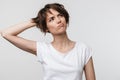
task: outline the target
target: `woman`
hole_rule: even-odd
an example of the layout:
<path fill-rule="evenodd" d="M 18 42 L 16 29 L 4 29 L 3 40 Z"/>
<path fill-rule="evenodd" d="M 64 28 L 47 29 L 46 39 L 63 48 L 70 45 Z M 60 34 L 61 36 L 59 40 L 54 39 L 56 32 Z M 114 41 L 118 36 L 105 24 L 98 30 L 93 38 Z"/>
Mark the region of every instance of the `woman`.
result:
<path fill-rule="evenodd" d="M 68 38 L 66 30 L 69 22 L 69 15 L 68 13 L 62 4 L 56 3 L 51 3 L 53 4 L 48 4 L 43 8 L 39 11 L 37 17 L 25 22 L 16 25 L 2 31 L 1 34 L 4 38 L 13 44 L 17 47 L 21 49 L 31 53 L 37 56 L 40 62 L 43 66 L 45 74 L 44 75 L 44 80 L 82 80 L 82 75 L 84 70 L 85 74 L 86 80 L 95 80 L 95 76 L 93 64 L 92 55 L 91 49 L 88 47 L 83 43 L 73 41 Z M 38 42 L 25 39 L 18 36 L 17 35 L 29 28 L 33 27 L 36 26 L 44 33 L 51 33 L 53 37 L 53 41 L 49 43 L 42 42 Z"/>

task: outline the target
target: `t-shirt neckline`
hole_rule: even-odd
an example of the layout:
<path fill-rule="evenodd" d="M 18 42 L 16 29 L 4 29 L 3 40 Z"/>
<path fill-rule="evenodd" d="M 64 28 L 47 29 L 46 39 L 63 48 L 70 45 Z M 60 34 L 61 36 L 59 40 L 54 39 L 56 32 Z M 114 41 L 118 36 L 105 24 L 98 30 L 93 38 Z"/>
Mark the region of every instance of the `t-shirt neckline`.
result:
<path fill-rule="evenodd" d="M 75 42 L 74 47 L 70 50 L 66 52 L 61 52 L 54 48 L 51 42 L 50 45 L 51 49 L 60 55 L 64 56 L 69 54 L 70 53 L 76 48 L 77 44 L 77 42 Z"/>

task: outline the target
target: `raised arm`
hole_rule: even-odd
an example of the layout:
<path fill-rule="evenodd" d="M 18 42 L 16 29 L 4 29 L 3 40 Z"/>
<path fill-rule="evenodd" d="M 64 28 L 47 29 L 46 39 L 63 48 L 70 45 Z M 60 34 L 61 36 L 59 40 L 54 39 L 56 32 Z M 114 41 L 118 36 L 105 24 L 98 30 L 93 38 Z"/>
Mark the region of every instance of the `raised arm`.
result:
<path fill-rule="evenodd" d="M 31 53 L 36 55 L 36 42 L 34 41 L 28 40 L 18 36 L 18 34 L 19 34 L 25 30 L 32 27 L 36 26 L 36 24 L 31 20 L 27 21 L 26 21 L 15 25 L 1 31 L 1 36 L 3 36 L 3 38 L 4 38 L 10 42 L 17 47 L 23 50 Z"/>

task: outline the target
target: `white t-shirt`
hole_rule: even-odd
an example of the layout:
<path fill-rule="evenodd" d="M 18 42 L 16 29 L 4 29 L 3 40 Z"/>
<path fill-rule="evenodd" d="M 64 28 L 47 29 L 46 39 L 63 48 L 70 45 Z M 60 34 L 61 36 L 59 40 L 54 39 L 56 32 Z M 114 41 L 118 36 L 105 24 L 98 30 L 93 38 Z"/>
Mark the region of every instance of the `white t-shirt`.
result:
<path fill-rule="evenodd" d="M 83 43 L 77 42 L 76 43 L 73 49 L 71 50 L 67 53 L 64 53 L 66 54 L 61 53 L 54 48 L 51 43 L 39 42 L 37 42 L 37 55 L 38 59 L 43 66 L 44 74 L 43 79 L 46 80 L 82 80 L 83 69 L 85 65 L 88 61 L 92 55 L 92 53 L 91 48 L 90 48 Z"/>

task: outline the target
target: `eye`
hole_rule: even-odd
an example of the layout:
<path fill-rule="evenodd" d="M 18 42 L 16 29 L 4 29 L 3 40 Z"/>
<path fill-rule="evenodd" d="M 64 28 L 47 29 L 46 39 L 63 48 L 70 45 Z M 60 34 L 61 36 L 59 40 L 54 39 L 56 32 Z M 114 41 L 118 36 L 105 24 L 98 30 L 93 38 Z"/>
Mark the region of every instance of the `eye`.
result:
<path fill-rule="evenodd" d="M 51 17 L 49 20 L 49 22 L 53 21 L 54 19 L 54 17 Z"/>
<path fill-rule="evenodd" d="M 58 14 L 58 16 L 63 17 L 65 15 L 61 14 Z"/>

